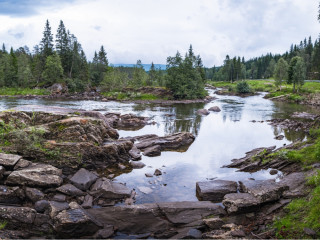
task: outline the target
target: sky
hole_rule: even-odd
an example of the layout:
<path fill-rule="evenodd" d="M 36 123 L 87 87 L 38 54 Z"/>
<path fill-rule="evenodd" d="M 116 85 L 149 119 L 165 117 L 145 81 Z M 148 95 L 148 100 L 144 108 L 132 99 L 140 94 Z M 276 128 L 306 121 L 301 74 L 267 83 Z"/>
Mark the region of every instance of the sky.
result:
<path fill-rule="evenodd" d="M 195 54 L 200 54 L 205 66 L 209 67 L 222 65 L 226 55 L 235 56 L 243 56 L 247 59 L 269 53 L 283 53 L 289 49 L 291 44 L 297 44 L 306 37 L 311 36 L 314 42 L 320 32 L 320 24 L 317 19 L 319 0 L 89 0 L 0 0 L 0 44 L 3 42 L 7 48 L 11 47 L 16 48 L 26 45 L 31 49 L 40 42 L 46 20 L 49 20 L 54 37 L 60 21 L 62 19 L 67 29 L 77 37 L 87 55 L 88 61 L 92 59 L 95 50 L 99 50 L 100 46 L 104 45 L 110 63 L 117 64 L 121 63 L 126 64 L 135 63 L 139 59 L 146 64 L 153 62 L 159 64 L 165 64 L 167 56 L 174 56 L 178 50 L 183 55 L 192 43 Z"/>

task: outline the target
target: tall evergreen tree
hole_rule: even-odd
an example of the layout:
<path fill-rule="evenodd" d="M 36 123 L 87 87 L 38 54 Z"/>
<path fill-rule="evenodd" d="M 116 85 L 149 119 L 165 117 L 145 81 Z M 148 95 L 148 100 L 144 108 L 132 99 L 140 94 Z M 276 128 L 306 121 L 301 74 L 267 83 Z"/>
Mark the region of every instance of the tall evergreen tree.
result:
<path fill-rule="evenodd" d="M 45 59 L 49 56 L 53 54 L 53 35 L 51 32 L 51 28 L 48 20 L 47 19 L 45 26 L 44 32 L 43 33 L 43 37 L 40 43 L 40 48 L 42 55 L 44 58 Z"/>

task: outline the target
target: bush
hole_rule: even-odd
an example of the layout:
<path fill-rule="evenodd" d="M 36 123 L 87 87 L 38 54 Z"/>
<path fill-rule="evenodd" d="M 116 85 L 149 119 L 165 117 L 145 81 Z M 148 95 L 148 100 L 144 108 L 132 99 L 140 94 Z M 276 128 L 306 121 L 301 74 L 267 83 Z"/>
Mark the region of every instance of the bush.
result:
<path fill-rule="evenodd" d="M 243 94 L 252 92 L 250 90 L 250 88 L 247 82 L 245 81 L 240 81 L 242 82 L 238 82 L 236 88 L 237 93 Z"/>

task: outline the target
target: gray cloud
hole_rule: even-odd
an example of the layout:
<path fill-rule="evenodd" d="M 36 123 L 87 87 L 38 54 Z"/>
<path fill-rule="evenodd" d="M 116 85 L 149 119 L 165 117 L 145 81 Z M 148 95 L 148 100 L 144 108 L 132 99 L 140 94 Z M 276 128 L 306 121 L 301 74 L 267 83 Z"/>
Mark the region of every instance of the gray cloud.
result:
<path fill-rule="evenodd" d="M 22 39 L 24 36 L 24 32 L 14 32 L 13 30 L 9 30 L 8 33 L 10 35 L 17 39 Z"/>

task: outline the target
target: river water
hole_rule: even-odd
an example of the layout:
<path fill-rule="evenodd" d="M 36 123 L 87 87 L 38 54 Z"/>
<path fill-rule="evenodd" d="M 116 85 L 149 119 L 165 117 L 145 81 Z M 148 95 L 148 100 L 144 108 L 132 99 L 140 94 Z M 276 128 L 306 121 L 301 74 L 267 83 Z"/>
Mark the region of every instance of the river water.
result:
<path fill-rule="evenodd" d="M 176 132 L 185 131 L 193 133 L 196 137 L 195 141 L 186 152 L 164 152 L 158 157 L 149 157 L 143 156 L 141 161 L 147 165 L 142 169 L 137 169 L 117 176 L 115 180 L 124 183 L 130 188 L 136 189 L 137 195 L 137 203 L 141 203 L 177 201 L 192 201 L 197 200 L 195 188 L 197 181 L 205 181 L 210 179 L 241 180 L 250 178 L 261 179 L 279 178 L 279 175 L 270 176 L 268 169 L 254 173 L 248 173 L 238 172 L 234 169 L 222 168 L 222 166 L 230 163 L 232 159 L 244 157 L 246 152 L 259 147 L 269 147 L 275 145 L 279 147 L 305 137 L 303 134 L 295 131 L 286 131 L 269 125 L 266 121 L 275 118 L 288 118 L 292 113 L 305 111 L 314 112 L 315 110 L 302 105 L 274 102 L 263 98 L 263 92 L 259 95 L 244 98 L 233 96 L 218 96 L 217 100 L 207 104 L 178 104 L 167 106 L 148 104 L 141 104 L 110 102 L 84 101 L 66 101 L 35 99 L 31 100 L 10 98 L 0 99 L 0 111 L 23 105 L 46 105 L 88 110 L 98 110 L 103 113 L 107 112 L 132 113 L 143 116 L 152 117 L 155 124 L 146 126 L 140 130 L 132 131 L 119 130 L 120 137 L 135 136 L 147 134 L 155 134 L 162 136 Z M 207 116 L 200 116 L 196 114 L 197 110 L 203 108 L 207 109 L 213 106 L 219 106 L 222 111 L 218 113 L 211 113 Z M 146 178 L 145 173 L 154 173 L 155 169 L 159 169 L 164 173 L 159 177 Z M 283 140 L 275 140 L 275 136 L 281 134 L 286 135 Z M 142 193 L 139 189 L 147 188 L 148 194 Z M 210 92 L 211 96 L 215 94 Z"/>

